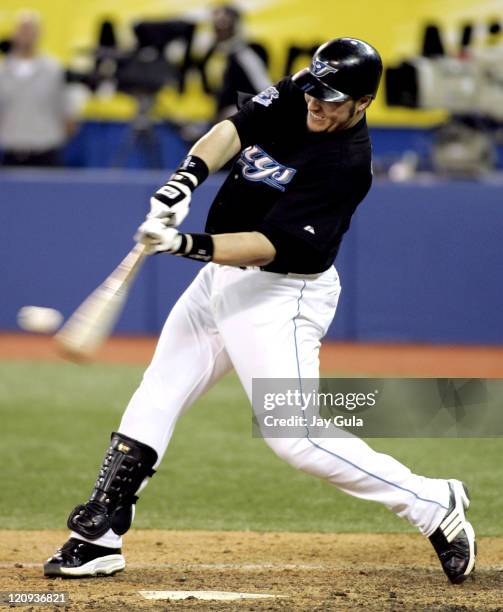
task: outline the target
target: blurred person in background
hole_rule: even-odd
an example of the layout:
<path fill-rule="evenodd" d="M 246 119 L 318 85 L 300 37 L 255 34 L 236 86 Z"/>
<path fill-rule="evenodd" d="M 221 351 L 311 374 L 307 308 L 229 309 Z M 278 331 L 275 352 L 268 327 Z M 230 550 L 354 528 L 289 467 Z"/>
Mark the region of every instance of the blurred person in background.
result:
<path fill-rule="evenodd" d="M 214 122 L 219 122 L 237 111 L 238 92 L 256 94 L 267 88 L 271 83 L 266 64 L 267 58 L 264 50 L 258 45 L 246 41 L 242 32 L 241 19 L 241 13 L 234 7 L 230 5 L 225 5 L 215 8 L 212 12 L 212 25 L 214 33 L 214 42 L 207 52 L 201 63 L 201 70 L 203 78 L 203 85 L 206 91 L 213 94 L 216 99 L 216 110 Z M 221 82 L 216 88 L 210 84 L 211 61 L 219 55 L 224 64 Z"/>
<path fill-rule="evenodd" d="M 4 152 L 0 157 L 1 164 L 9 166 L 57 166 L 62 164 L 61 151 L 68 137 L 75 132 L 77 110 L 71 100 L 65 81 L 63 68 L 55 59 L 39 53 L 38 47 L 40 36 L 40 18 L 35 12 L 25 11 L 19 15 L 8 53 L 4 61 L 0 65 L 0 149 Z"/>

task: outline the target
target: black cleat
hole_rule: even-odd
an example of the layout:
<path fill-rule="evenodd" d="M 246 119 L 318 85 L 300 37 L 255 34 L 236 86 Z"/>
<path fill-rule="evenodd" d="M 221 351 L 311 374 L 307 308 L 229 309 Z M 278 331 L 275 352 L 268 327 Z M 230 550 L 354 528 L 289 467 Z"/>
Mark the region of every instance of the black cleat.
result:
<path fill-rule="evenodd" d="M 470 500 L 466 486 L 458 480 L 449 480 L 450 496 L 449 507 L 445 516 L 440 525 L 429 538 L 439 558 L 446 575 L 453 584 L 460 584 L 474 571 L 476 552 L 475 533 L 473 527 L 465 518 L 465 510 L 469 508 Z"/>
<path fill-rule="evenodd" d="M 49 558 L 44 565 L 44 575 L 51 577 L 85 577 L 101 575 L 111 575 L 124 569 L 125 567 L 125 561 L 120 548 L 115 549 L 104 547 L 83 541 L 76 538 L 70 538 L 56 553 L 53 557 Z"/>

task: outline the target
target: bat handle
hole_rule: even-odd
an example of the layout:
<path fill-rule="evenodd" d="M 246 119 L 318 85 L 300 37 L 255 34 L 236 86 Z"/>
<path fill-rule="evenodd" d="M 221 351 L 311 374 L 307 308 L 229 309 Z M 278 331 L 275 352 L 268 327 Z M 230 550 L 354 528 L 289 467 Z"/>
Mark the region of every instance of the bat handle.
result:
<path fill-rule="evenodd" d="M 141 265 L 148 253 L 148 245 L 141 243 L 137 243 L 133 249 L 128 253 L 111 276 L 116 284 L 125 282 L 133 278 L 139 270 Z"/>
<path fill-rule="evenodd" d="M 131 251 L 139 256 L 146 256 L 148 253 L 148 246 L 147 244 L 139 241 Z"/>

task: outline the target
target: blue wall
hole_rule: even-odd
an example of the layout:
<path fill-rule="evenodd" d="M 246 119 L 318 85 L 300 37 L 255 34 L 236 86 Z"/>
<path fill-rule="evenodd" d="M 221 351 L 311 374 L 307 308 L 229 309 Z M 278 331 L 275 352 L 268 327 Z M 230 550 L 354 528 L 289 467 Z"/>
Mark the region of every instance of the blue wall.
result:
<path fill-rule="evenodd" d="M 99 121 L 87 121 L 82 124 L 76 134 L 66 146 L 64 154 L 65 166 L 95 168 L 163 168 L 176 166 L 187 151 L 189 147 L 180 137 L 176 131 L 166 123 L 156 125 L 148 137 L 138 137 L 128 123 L 121 122 Z"/>
<path fill-rule="evenodd" d="M 503 266 L 503 204 L 501 183 L 440 182 L 395 184 L 377 181 L 355 217 L 336 263 L 344 286 L 340 306 L 329 337 L 350 340 L 476 343 L 503 344 L 503 291 L 501 281 Z M 165 180 L 167 172 L 76 171 L 1 171 L 0 176 L 0 287 L 0 329 L 16 330 L 15 312 L 25 304 L 53 306 L 68 316 L 131 248 L 133 233 L 147 211 L 150 193 Z M 149 259 L 136 284 L 116 331 L 124 333 L 156 333 L 177 296 L 189 283 L 201 264 L 168 256 L 159 256 Z M 205 214 L 221 179 L 213 176 L 195 194 L 191 214 L 182 227 L 195 231 L 203 229 Z"/>

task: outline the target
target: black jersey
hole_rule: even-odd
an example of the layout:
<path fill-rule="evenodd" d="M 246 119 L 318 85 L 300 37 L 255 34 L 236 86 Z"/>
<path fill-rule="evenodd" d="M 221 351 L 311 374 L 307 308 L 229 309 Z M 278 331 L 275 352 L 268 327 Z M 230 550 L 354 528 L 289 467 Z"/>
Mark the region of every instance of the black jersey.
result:
<path fill-rule="evenodd" d="M 232 169 L 213 201 L 206 224 L 206 231 L 212 234 L 251 231 L 261 231 L 276 248 L 276 258 L 264 270 L 312 274 L 324 271 L 332 264 L 357 205 L 363 200 L 371 185 L 371 148 L 365 118 L 352 128 L 331 133 L 310 132 L 307 128 L 307 105 L 302 91 L 287 77 L 274 86 L 255 96 L 230 118 L 237 130 L 243 148 Z"/>

